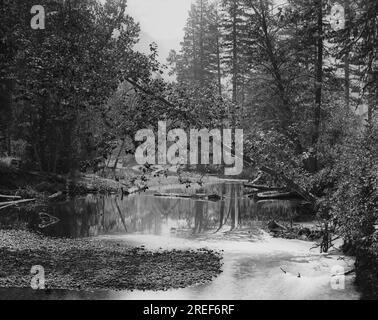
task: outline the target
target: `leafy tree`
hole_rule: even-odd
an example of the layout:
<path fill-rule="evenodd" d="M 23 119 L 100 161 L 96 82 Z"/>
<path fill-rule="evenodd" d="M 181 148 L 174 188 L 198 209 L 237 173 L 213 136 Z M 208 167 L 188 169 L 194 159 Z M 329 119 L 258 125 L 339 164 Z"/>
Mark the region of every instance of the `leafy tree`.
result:
<path fill-rule="evenodd" d="M 148 79 L 157 66 L 153 56 L 149 57 L 133 51 L 133 47 L 138 40 L 139 27 L 130 16 L 126 15 L 126 0 L 108 1 L 103 5 L 94 0 L 78 1 L 71 0 L 63 3 L 59 1 L 48 1 L 42 2 L 47 13 L 46 30 L 33 30 L 25 23 L 30 21 L 29 11 L 33 4 L 29 1 L 22 4 L 12 4 L 5 18 L 11 26 L 5 39 L 14 43 L 13 53 L 6 58 L 5 74 L 11 75 L 15 85 L 13 96 L 13 117 L 18 120 L 18 125 L 14 129 L 14 135 L 25 139 L 29 145 L 30 160 L 37 162 L 39 170 L 54 172 L 66 172 L 77 167 L 81 158 L 86 156 L 87 137 L 90 133 L 90 122 L 95 120 L 92 115 L 103 114 L 106 101 L 125 77 Z"/>

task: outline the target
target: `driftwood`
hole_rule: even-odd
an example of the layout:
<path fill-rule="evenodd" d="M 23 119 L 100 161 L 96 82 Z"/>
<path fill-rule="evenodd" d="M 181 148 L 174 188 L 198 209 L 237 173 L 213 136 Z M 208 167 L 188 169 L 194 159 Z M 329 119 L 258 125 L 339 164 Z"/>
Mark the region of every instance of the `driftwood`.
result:
<path fill-rule="evenodd" d="M 190 194 L 192 195 L 183 194 L 163 193 L 155 193 L 154 196 L 159 197 L 179 198 L 189 199 L 200 200 L 218 201 L 222 200 L 222 196 L 221 198 L 220 196 L 215 194 L 211 195 L 203 194 Z"/>
<path fill-rule="evenodd" d="M 133 187 L 126 190 L 125 191 L 122 187 L 121 190 L 122 194 L 126 195 L 137 194 L 135 193 L 146 192 L 144 191 L 148 190 L 148 186 L 144 186 L 140 187 Z M 125 183 L 124 185 L 126 186 Z"/>
<path fill-rule="evenodd" d="M 285 200 L 298 199 L 303 199 L 302 197 L 295 192 L 286 192 L 282 193 L 274 192 L 266 192 L 262 193 L 258 193 L 256 196 L 257 200 Z"/>
<path fill-rule="evenodd" d="M 4 202 L 0 203 L 0 210 L 16 205 L 34 201 L 37 199 L 24 199 L 26 200 L 21 200 L 8 202 Z"/>
<path fill-rule="evenodd" d="M 288 188 L 296 192 L 302 197 L 306 200 L 310 202 L 311 204 L 315 205 L 317 201 L 317 199 L 314 195 L 309 192 L 305 190 L 297 184 L 291 179 L 290 179 L 283 174 L 284 173 L 279 173 L 272 169 L 264 166 L 265 167 L 261 167 L 261 171 L 262 171 L 272 176 L 276 177 L 285 183 Z"/>
<path fill-rule="evenodd" d="M 41 229 L 44 229 L 50 226 L 58 223 L 59 221 L 60 223 L 60 219 L 56 217 L 43 212 L 42 212 L 38 214 L 41 221 L 41 223 L 37 226 Z"/>
<path fill-rule="evenodd" d="M 253 197 L 261 191 L 257 189 L 251 189 L 246 193 L 243 194 L 248 197 Z"/>
<path fill-rule="evenodd" d="M 2 195 L 0 195 L 0 200 L 1 198 L 4 199 L 21 199 L 21 197 L 19 196 Z"/>
<path fill-rule="evenodd" d="M 244 187 L 249 188 L 256 189 L 260 191 L 283 191 L 287 190 L 285 188 L 275 187 L 271 187 L 263 185 L 259 185 L 246 183 L 245 185 L 244 183 Z"/>
<path fill-rule="evenodd" d="M 263 176 L 263 172 L 259 172 L 259 173 L 258 177 L 251 182 L 251 184 L 255 184 L 258 183 Z"/>
<path fill-rule="evenodd" d="M 194 199 L 198 199 L 202 198 L 200 196 L 195 194 L 193 195 L 180 194 L 166 193 L 155 193 L 154 196 L 157 197 L 164 197 L 177 198 Z"/>

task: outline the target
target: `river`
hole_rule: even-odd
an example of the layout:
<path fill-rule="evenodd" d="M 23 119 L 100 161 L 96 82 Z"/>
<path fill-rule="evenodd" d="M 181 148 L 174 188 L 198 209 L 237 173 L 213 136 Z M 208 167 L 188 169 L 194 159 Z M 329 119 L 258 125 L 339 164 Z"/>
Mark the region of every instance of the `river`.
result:
<path fill-rule="evenodd" d="M 95 237 L 104 241 L 121 241 L 128 245 L 144 246 L 152 250 L 166 249 L 207 248 L 223 252 L 223 272 L 212 282 L 187 288 L 164 291 L 127 291 L 115 292 L 111 291 L 91 292 L 51 291 L 48 296 L 42 293 L 37 294 L 27 289 L 1 289 L 0 294 L 5 290 L 9 297 L 14 296 L 36 299 L 40 298 L 79 299 L 186 299 L 190 300 L 203 299 L 336 299 L 359 299 L 360 296 L 353 285 L 353 276 L 346 276 L 344 289 L 337 290 L 331 286 L 336 266 L 343 268 L 347 271 L 353 269 L 353 260 L 336 250 L 327 254 L 320 254 L 318 248 L 313 249 L 314 243 L 306 241 L 273 238 L 266 232 L 264 226 L 271 219 L 286 222 L 299 221 L 304 224 L 312 224 L 312 218 L 307 215 L 306 206 L 299 201 L 270 201 L 256 202 L 244 195 L 245 191 L 242 185 L 237 183 L 224 183 L 201 188 L 183 188 L 168 191 L 172 193 L 199 194 L 216 194 L 222 196 L 223 200 L 214 202 L 188 198 L 166 197 L 156 197 L 153 191 L 126 197 L 90 195 L 50 206 L 49 213 L 59 218 L 60 222 L 43 230 L 48 236 L 74 238 Z"/>

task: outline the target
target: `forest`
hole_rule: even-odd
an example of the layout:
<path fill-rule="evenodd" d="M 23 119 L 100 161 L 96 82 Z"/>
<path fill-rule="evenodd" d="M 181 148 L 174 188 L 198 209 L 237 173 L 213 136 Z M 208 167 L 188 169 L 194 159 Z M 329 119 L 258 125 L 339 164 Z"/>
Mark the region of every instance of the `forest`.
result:
<path fill-rule="evenodd" d="M 309 201 L 326 235 L 321 248 L 326 253 L 332 246 L 332 233 L 344 239 L 344 251 L 356 257 L 356 284 L 362 288 L 365 298 L 378 298 L 378 2 L 374 0 L 218 0 L 195 0 L 191 6 L 185 26 L 180 50 L 172 50 L 165 64 L 159 61 L 159 46 L 151 42 L 149 54 L 134 49 L 140 38 L 140 26 L 128 13 L 127 0 L 39 0 L 46 13 L 45 29 L 34 30 L 30 26 L 32 1 L 4 0 L 0 9 L 1 30 L 0 53 L 0 194 L 18 188 L 6 162 L 18 161 L 18 170 L 62 178 L 74 178 L 89 171 L 118 181 L 120 177 L 105 171 L 111 161 L 116 169 L 121 154 L 133 155 L 138 145 L 133 142 L 136 132 L 146 128 L 158 130 L 158 121 L 165 121 L 170 129 L 235 128 L 244 130 L 244 170 L 240 177 L 252 180 L 265 174 L 265 181 L 286 186 L 301 194 Z"/>

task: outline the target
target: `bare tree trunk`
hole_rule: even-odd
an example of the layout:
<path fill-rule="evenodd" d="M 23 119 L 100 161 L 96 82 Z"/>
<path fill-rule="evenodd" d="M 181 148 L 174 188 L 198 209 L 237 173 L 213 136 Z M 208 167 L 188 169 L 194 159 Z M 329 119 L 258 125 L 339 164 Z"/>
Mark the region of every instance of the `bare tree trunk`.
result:
<path fill-rule="evenodd" d="M 196 64 L 197 63 L 196 46 L 195 29 L 195 25 L 193 20 L 192 25 L 192 42 L 193 60 L 193 66 L 192 64 L 193 72 L 193 79 L 194 81 L 198 80 Z"/>
<path fill-rule="evenodd" d="M 217 25 L 216 43 L 217 49 L 216 47 L 217 61 L 217 75 L 218 85 L 219 95 L 222 96 L 222 87 L 221 70 L 221 66 L 220 47 L 220 41 L 219 26 Z"/>
<path fill-rule="evenodd" d="M 115 177 L 115 174 L 119 160 L 121 154 L 123 149 L 124 149 L 125 144 L 126 140 L 124 139 L 122 139 L 122 143 L 116 158 L 115 161 L 113 168 L 113 173 Z"/>
<path fill-rule="evenodd" d="M 200 0 L 200 34 L 199 38 L 200 60 L 200 72 L 199 76 L 200 84 L 202 87 L 204 84 L 204 77 L 205 73 L 204 66 L 204 27 L 203 10 L 204 12 L 203 4 L 203 0 Z"/>
<path fill-rule="evenodd" d="M 238 60 L 238 56 L 237 35 L 237 4 L 236 0 L 233 0 L 233 13 L 232 20 L 233 18 L 232 25 L 233 23 L 232 29 L 233 27 L 232 36 L 233 42 L 232 46 L 233 48 L 232 69 L 232 101 L 237 104 L 237 89 L 238 65 L 237 67 Z"/>
<path fill-rule="evenodd" d="M 345 82 L 345 99 L 347 110 L 351 109 L 350 108 L 350 52 L 349 48 L 348 48 L 345 53 L 344 62 Z M 346 24 L 348 41 L 349 43 L 350 37 L 350 21 L 351 17 L 350 8 L 350 0 L 344 0 L 345 2 L 345 6 Z"/>
<path fill-rule="evenodd" d="M 315 97 L 315 104 L 314 125 L 313 144 L 315 147 L 318 142 L 320 134 L 321 117 L 322 99 L 323 75 L 323 0 L 317 0 L 317 29 L 318 37 L 316 43 L 317 52 L 316 69 Z"/>
<path fill-rule="evenodd" d="M 40 156 L 39 155 L 38 149 L 37 147 L 37 143 L 36 140 L 33 144 L 33 148 L 34 154 L 35 157 L 40 171 L 43 172 L 43 168 Z"/>

